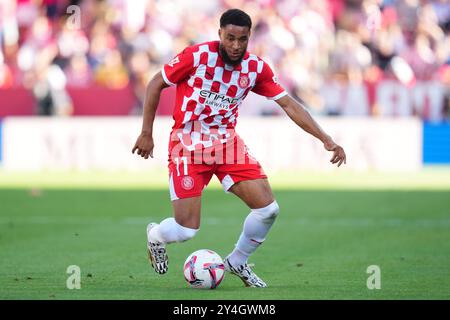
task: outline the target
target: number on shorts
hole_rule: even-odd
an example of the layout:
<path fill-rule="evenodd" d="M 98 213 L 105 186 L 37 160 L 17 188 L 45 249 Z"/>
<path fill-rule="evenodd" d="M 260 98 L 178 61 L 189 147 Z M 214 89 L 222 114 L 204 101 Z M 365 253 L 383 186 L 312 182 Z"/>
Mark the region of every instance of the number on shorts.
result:
<path fill-rule="evenodd" d="M 181 162 L 183 162 L 183 175 L 188 175 L 187 157 L 185 156 L 186 157 L 181 157 Z M 179 168 L 180 162 L 180 158 L 175 158 L 177 172 L 177 176 L 180 176 L 180 172 Z"/>

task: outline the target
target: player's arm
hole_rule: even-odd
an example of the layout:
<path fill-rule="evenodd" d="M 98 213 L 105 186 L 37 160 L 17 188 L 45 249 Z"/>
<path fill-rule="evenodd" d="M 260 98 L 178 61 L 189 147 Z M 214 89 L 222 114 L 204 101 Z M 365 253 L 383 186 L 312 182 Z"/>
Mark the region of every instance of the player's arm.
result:
<path fill-rule="evenodd" d="M 323 143 L 326 150 L 334 152 L 330 162 L 334 164 L 337 163 L 339 167 L 342 163 L 346 163 L 346 155 L 344 149 L 333 141 L 333 139 L 327 134 L 323 130 L 306 109 L 307 105 L 304 101 L 297 101 L 288 95 L 285 95 L 276 101 L 286 113 L 298 126 L 318 139 Z"/>
<path fill-rule="evenodd" d="M 137 149 L 137 154 L 146 159 L 148 159 L 149 156 L 153 158 L 153 151 L 154 145 L 152 136 L 153 126 L 154 121 L 157 108 L 160 98 L 161 91 L 168 86 L 164 80 L 161 72 L 158 72 L 149 82 L 147 86 L 143 109 L 143 120 L 142 129 L 140 134 L 132 150 L 133 154 Z"/>

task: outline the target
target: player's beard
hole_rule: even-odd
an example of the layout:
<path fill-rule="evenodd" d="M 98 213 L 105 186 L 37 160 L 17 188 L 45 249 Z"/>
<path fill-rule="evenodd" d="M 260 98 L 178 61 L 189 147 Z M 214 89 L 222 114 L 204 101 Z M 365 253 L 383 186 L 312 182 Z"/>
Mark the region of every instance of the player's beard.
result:
<path fill-rule="evenodd" d="M 219 45 L 219 50 L 222 58 L 225 63 L 229 65 L 235 66 L 240 64 L 245 56 L 246 50 L 244 50 L 244 51 L 240 57 L 236 60 L 232 60 L 228 54 L 227 53 L 222 44 Z"/>

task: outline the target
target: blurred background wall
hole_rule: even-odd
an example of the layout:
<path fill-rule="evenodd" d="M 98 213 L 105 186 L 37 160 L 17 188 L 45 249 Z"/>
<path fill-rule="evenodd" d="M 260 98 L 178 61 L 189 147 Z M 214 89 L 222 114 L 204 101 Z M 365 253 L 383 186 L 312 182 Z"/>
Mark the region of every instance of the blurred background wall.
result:
<path fill-rule="evenodd" d="M 131 147 L 139 130 L 146 83 L 164 64 L 185 47 L 197 43 L 217 39 L 218 22 L 223 10 L 234 7 L 241 8 L 251 15 L 254 25 L 249 49 L 270 63 L 284 87 L 295 97 L 300 97 L 311 105 L 311 111 L 349 149 L 354 168 L 377 169 L 418 169 L 424 164 L 450 164 L 449 94 L 450 90 L 450 4 L 445 0 L 266 0 L 252 1 L 230 0 L 165 1 L 149 0 L 60 1 L 51 0 L 1 0 L 0 5 L 0 150 L 0 162 L 5 169 L 29 168 L 98 168 L 95 152 L 88 145 L 94 141 L 109 143 L 115 159 Z M 318 145 L 300 137 L 290 139 L 286 149 L 304 148 L 293 163 L 278 163 L 259 149 L 257 141 L 251 142 L 251 132 L 246 132 L 245 125 L 264 120 L 267 126 L 276 128 L 267 139 L 282 139 L 295 124 L 289 124 L 276 104 L 253 94 L 248 97 L 240 110 L 240 116 L 253 118 L 238 120 L 238 130 L 256 150 L 261 161 L 275 167 L 286 166 L 323 167 L 310 159 L 311 154 L 319 158 Z M 163 90 L 158 112 L 161 117 L 172 115 L 174 88 Z M 35 161 L 25 161 L 24 145 L 31 144 L 27 137 L 32 137 Z M 165 133 L 171 125 L 170 119 L 160 118 L 155 126 Z M 162 133 L 161 164 L 165 159 L 165 141 Z M 130 162 L 125 161 L 118 168 L 131 168 Z M 383 161 L 379 154 L 398 159 Z M 102 138 L 102 134 L 112 129 L 114 134 Z M 85 116 L 102 117 L 91 120 Z M 78 158 L 90 159 L 79 162 Z"/>

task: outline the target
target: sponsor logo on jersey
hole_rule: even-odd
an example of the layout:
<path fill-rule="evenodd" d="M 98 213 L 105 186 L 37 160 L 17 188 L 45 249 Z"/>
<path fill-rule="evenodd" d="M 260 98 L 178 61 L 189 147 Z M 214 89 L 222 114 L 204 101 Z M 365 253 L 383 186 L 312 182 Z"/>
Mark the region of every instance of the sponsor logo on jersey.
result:
<path fill-rule="evenodd" d="M 226 95 L 208 91 L 209 90 L 201 90 L 200 92 L 200 96 L 206 99 L 205 104 L 216 108 L 228 110 L 230 109 L 230 105 L 235 104 L 241 99 L 239 98 L 234 98 L 227 96 Z"/>
<path fill-rule="evenodd" d="M 192 177 L 188 176 L 184 176 L 182 179 L 181 184 L 182 188 L 186 190 L 191 190 L 194 186 L 194 179 Z"/>

